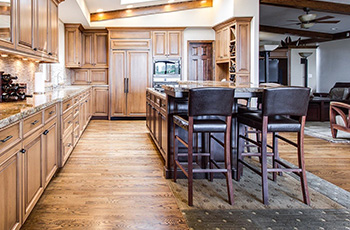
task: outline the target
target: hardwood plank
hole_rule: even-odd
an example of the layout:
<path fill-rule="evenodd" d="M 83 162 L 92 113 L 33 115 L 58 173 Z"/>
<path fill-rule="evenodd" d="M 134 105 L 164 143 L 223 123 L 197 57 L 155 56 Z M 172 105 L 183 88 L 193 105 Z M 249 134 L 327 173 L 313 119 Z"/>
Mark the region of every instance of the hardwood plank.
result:
<path fill-rule="evenodd" d="M 54 229 L 58 228 L 71 229 L 188 229 L 184 219 L 176 203 L 175 199 L 164 178 L 162 172 L 163 165 L 159 155 L 146 129 L 145 121 L 101 121 L 93 120 L 89 125 L 65 166 L 51 182 L 26 222 L 22 229 Z"/>

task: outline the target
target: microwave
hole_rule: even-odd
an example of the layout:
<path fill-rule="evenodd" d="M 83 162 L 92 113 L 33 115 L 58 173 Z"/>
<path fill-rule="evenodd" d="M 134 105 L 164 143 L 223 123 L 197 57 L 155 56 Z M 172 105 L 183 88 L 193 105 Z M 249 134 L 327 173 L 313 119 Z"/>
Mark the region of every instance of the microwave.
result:
<path fill-rule="evenodd" d="M 153 76 L 156 77 L 180 77 L 181 73 L 181 59 L 154 59 L 153 62 Z"/>

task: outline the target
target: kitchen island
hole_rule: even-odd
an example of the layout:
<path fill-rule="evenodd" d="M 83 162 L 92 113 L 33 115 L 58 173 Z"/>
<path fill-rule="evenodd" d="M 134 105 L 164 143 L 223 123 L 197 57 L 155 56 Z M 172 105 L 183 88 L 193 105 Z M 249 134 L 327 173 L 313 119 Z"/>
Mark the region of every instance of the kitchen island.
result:
<path fill-rule="evenodd" d="M 261 95 L 264 89 L 268 87 L 276 87 L 274 85 L 254 87 L 250 85 L 236 85 L 230 82 L 204 81 L 184 81 L 179 83 L 179 85 L 163 85 L 164 92 L 163 93 L 151 88 L 147 89 L 146 95 L 147 99 L 146 106 L 147 106 L 146 119 L 146 124 L 150 132 L 150 134 L 162 156 L 164 161 L 164 174 L 166 178 L 172 178 L 173 172 L 173 141 L 172 137 L 173 133 L 173 115 L 178 114 L 187 114 L 188 104 L 188 93 L 191 88 L 204 87 L 224 87 L 235 88 L 235 96 L 236 102 L 240 99 L 247 99 Z M 236 119 L 233 115 L 232 122 L 232 161 L 233 175 L 235 175 L 236 169 Z M 214 153 L 215 159 L 219 162 L 224 163 L 222 150 L 220 145 L 213 141 L 211 144 L 211 149 Z M 199 151 L 203 151 L 207 150 L 209 146 L 208 144 L 209 136 L 198 134 L 198 142 L 194 143 L 198 146 Z M 216 134 L 214 135 L 218 140 L 223 140 L 223 134 Z M 179 134 L 183 136 L 183 138 L 187 139 L 186 133 L 179 129 Z M 235 105 L 233 109 L 234 114 L 237 110 L 237 105 Z M 187 151 L 185 148 L 180 146 L 180 151 Z M 204 160 L 201 164 L 206 165 Z"/>

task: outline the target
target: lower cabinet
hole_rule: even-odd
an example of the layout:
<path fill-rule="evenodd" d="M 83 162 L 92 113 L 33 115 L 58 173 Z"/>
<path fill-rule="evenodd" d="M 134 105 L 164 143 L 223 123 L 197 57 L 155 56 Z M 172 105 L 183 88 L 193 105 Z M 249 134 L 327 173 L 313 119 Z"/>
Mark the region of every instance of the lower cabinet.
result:
<path fill-rule="evenodd" d="M 92 115 L 95 116 L 108 116 L 108 91 L 108 87 L 95 87 L 93 88 L 92 105 Z"/>
<path fill-rule="evenodd" d="M 21 148 L 21 144 L 18 144 L 3 153 L 0 153 L 0 229 L 12 230 L 20 228 L 21 224 L 22 215 L 21 210 L 21 200 L 22 194 L 21 189 L 22 173 L 22 165 L 21 163 L 22 153 L 20 152 Z"/>
<path fill-rule="evenodd" d="M 44 164 L 44 181 L 45 187 L 46 187 L 56 172 L 58 167 L 58 148 L 57 141 L 58 143 L 57 123 L 57 119 L 56 119 L 51 122 L 46 125 L 45 125 L 43 133 L 43 146 L 44 158 L 43 156 Z"/>
<path fill-rule="evenodd" d="M 42 146 L 43 141 L 42 134 L 42 127 L 24 140 L 23 145 L 23 199 L 23 221 L 25 221 L 34 207 L 43 192 L 44 188 L 44 183 L 42 175 L 43 169 L 43 161 L 42 163 L 43 155 L 43 150 Z"/>

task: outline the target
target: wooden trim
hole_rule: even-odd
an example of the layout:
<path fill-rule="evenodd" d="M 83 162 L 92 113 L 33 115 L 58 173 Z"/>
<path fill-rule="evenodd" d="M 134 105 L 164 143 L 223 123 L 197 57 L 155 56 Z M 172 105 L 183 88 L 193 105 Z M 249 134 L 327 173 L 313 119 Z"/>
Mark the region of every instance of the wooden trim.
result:
<path fill-rule="evenodd" d="M 260 31 L 273 33 L 280 34 L 285 34 L 296 35 L 305 37 L 318 38 L 322 38 L 326 39 L 331 40 L 333 39 L 333 35 L 328 33 L 315 32 L 311 31 L 302 30 L 285 28 L 281 27 L 270 26 L 264 25 L 260 25 Z"/>
<path fill-rule="evenodd" d="M 338 3 L 321 1 L 311 0 L 260 0 L 260 4 L 270 5 L 277 6 L 287 7 L 303 9 L 305 7 L 307 7 L 315 11 L 319 11 L 331 13 L 343 14 L 350 15 L 350 5 Z"/>
<path fill-rule="evenodd" d="M 107 27 L 105 28 L 109 31 L 112 30 L 129 31 L 156 31 L 161 30 L 159 31 L 166 30 L 184 30 L 188 27 Z"/>
<path fill-rule="evenodd" d="M 244 22 L 251 22 L 252 18 L 253 17 L 234 17 L 230 18 L 225 21 L 220 23 L 213 26 L 213 29 L 216 31 L 229 25 L 235 22 L 235 21 Z"/>
<path fill-rule="evenodd" d="M 166 4 L 151 6 L 141 7 L 129 9 L 117 10 L 103 12 L 93 13 L 90 14 L 90 22 L 108 20 L 121 18 L 125 18 L 145 15 L 149 15 L 163 13 L 179 11 L 194 9 L 199 8 L 205 8 L 213 6 L 213 0 L 208 0 L 204 2 L 200 0 L 195 1 Z"/>

